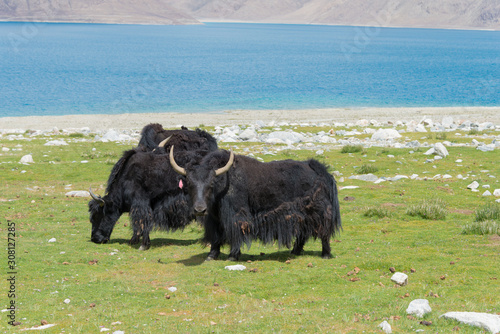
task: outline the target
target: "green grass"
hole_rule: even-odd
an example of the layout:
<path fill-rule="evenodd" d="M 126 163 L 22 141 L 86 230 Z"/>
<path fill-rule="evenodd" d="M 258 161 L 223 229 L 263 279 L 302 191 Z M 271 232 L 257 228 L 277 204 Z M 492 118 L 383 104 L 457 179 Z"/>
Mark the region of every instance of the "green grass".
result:
<path fill-rule="evenodd" d="M 480 222 L 488 220 L 493 220 L 500 221 L 500 204 L 494 203 L 490 203 L 480 208 L 476 211 L 475 221 Z"/>
<path fill-rule="evenodd" d="M 344 146 L 343 146 L 340 152 L 341 153 L 353 153 L 362 152 L 363 150 L 363 146 L 361 145 L 346 145 Z"/>
<path fill-rule="evenodd" d="M 379 207 L 371 206 L 373 207 L 368 207 L 364 209 L 364 211 L 363 215 L 366 217 L 377 217 L 379 218 L 390 217 L 391 214 L 387 207 L 383 207 L 377 206 Z"/>
<path fill-rule="evenodd" d="M 423 200 L 419 203 L 411 206 L 407 209 L 406 213 L 411 216 L 419 216 L 424 219 L 433 220 L 442 220 L 446 218 L 447 213 L 446 204 L 443 200 L 439 198 L 433 199 L 427 199 Z"/>
<path fill-rule="evenodd" d="M 88 199 L 65 197 L 66 191 L 91 189 L 102 195 L 113 164 L 131 144 L 81 142 L 82 138 L 62 135 L 25 140 L 0 138 L 0 145 L 10 148 L 10 152 L 0 152 L 0 172 L 2 179 L 0 232 L 7 246 L 8 222 L 16 226 L 16 291 L 17 319 L 23 324 L 16 328 L 7 325 L 6 313 L 2 313 L 1 332 L 17 333 L 20 329 L 38 325 L 43 320 L 57 325 L 43 333 L 99 333 L 101 326 L 130 333 L 243 333 L 379 333 L 378 324 L 387 319 L 396 333 L 410 333 L 422 328 L 427 332 L 451 333 L 456 325 L 460 327 L 460 333 L 481 333 L 482 330 L 439 318 L 441 314 L 449 311 L 500 312 L 497 294 L 500 269 L 494 260 L 499 257 L 500 238 L 494 235 L 462 234 L 464 227 L 474 220 L 474 214 L 495 200 L 470 191 L 465 187 L 473 180 L 496 187 L 500 175 L 500 150 L 481 152 L 472 147 L 449 147 L 450 157 L 428 164 L 422 153 L 409 153 L 410 149 L 368 148 L 360 155 L 340 154 L 341 148 L 326 143 L 322 161 L 346 177 L 338 186 L 356 185 L 359 189 L 339 189 L 343 231 L 331 241 L 333 259 L 320 259 L 321 242 L 310 240 L 304 247 L 304 256 L 291 256 L 290 250 L 254 242 L 250 249 L 243 248 L 240 263 L 248 268 L 243 272 L 226 271 L 228 248 L 223 248 L 219 261 L 203 262 L 209 250 L 199 244 L 203 229 L 196 223 L 177 233 L 153 232 L 151 249 L 143 253 L 128 244 L 131 233 L 127 215 L 122 216 L 108 244 L 96 245 L 91 242 L 87 208 Z M 315 155 L 313 150 L 288 150 L 273 156 L 264 154 L 264 144 L 232 143 L 220 144 L 222 148 L 233 147 L 236 153 L 251 153 L 267 161 L 287 158 L 306 159 Z M 369 164 L 375 159 L 379 177 L 390 177 L 399 174 L 428 177 L 428 181 L 407 179 L 377 184 L 346 178 L 355 172 L 354 166 Z M 407 215 L 407 209 L 433 196 L 446 203 L 446 220 Z M 405 315 L 410 300 L 428 298 L 433 311 L 424 318 L 433 323 L 430 328 Z M 390 267 L 409 274 L 409 284 L 398 288 L 390 280 Z M 58 147 L 43 146 L 50 139 L 65 139 L 70 145 Z M 36 163 L 29 165 L 18 164 L 20 157 L 31 152 Z M 7 304 L 7 275 L 4 269 L 2 280 L 4 308 Z M 463 138 L 448 132 L 449 141 L 469 142 L 471 138 Z M 407 133 L 408 140 L 418 140 L 423 135 Z M 438 174 L 451 174 L 453 179 L 431 178 Z M 456 179 L 457 174 L 468 176 L 467 180 Z M 7 255 L 5 250 L 2 260 L 6 269 Z M 167 291 L 172 286 L 178 288 L 176 292 Z M 12 151 L 18 144 L 23 151 Z M 464 162 L 460 164 L 453 162 L 460 157 Z M 49 238 L 57 238 L 55 243 L 48 243 Z M 311 127 L 310 132 L 325 130 Z"/>
<path fill-rule="evenodd" d="M 371 164 L 363 164 L 362 166 L 358 168 L 357 173 L 358 174 L 365 174 L 374 173 L 378 171 L 378 168 L 375 166 Z"/>
<path fill-rule="evenodd" d="M 500 223 L 496 221 L 490 220 L 483 220 L 478 222 L 478 221 L 468 224 L 463 227 L 462 234 L 469 235 L 475 234 L 478 235 L 493 235 L 495 234 L 500 235 Z"/>

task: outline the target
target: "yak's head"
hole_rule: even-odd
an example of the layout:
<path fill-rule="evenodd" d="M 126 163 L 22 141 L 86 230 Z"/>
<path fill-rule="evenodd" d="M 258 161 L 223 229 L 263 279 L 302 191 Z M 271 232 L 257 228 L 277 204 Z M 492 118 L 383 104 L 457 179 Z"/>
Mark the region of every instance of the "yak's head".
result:
<path fill-rule="evenodd" d="M 217 177 L 227 172 L 228 172 L 234 161 L 234 155 L 232 151 L 230 152 L 230 156 L 228 161 L 224 167 L 218 168 L 203 164 L 189 164 L 184 168 L 179 166 L 175 161 L 173 152 L 174 146 L 170 147 L 170 163 L 173 169 L 178 173 L 186 177 L 186 187 L 192 202 L 194 214 L 198 216 L 202 216 L 207 214 L 208 208 L 213 202 L 214 197 L 213 192 L 214 185 Z"/>
<path fill-rule="evenodd" d="M 91 189 L 88 190 L 92 198 L 92 200 L 88 203 L 90 216 L 90 221 L 92 224 L 91 241 L 95 243 L 105 243 L 109 241 L 111 233 L 115 224 L 117 219 L 114 219 L 114 214 L 109 209 L 113 206 L 112 203 L 107 203 L 106 199 L 100 196 L 93 193 Z"/>

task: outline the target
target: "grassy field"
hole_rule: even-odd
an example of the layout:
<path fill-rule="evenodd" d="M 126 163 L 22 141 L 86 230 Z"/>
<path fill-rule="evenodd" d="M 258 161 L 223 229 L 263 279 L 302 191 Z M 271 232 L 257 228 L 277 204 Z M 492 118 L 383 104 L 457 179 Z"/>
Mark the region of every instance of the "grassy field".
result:
<path fill-rule="evenodd" d="M 275 155 L 264 154 L 275 147 L 258 143 L 223 143 L 220 148 L 233 148 L 236 153 L 252 154 L 265 160 L 318 158 L 346 179 L 337 186 L 355 185 L 358 189 L 341 189 L 339 193 L 343 232 L 332 240 L 332 260 L 320 259 L 321 245 L 319 241 L 307 242 L 303 256 L 291 256 L 290 250 L 254 242 L 250 249 L 243 248 L 240 262 L 248 268 L 243 271 L 228 271 L 224 267 L 235 263 L 227 261 L 228 247 L 223 248 L 219 261 L 203 262 L 209 250 L 199 243 L 203 228 L 195 222 L 179 233 L 154 232 L 150 251 L 141 252 L 127 243 L 131 235 L 128 216 L 122 216 L 108 244 L 98 245 L 90 242 L 91 226 L 88 219 L 87 204 L 89 199 L 65 197 L 67 191 L 93 189 L 102 195 L 111 168 L 124 151 L 135 144 L 93 142 L 91 137 L 81 135 L 39 136 L 31 138 L 26 134 L 21 138 L 0 137 L 0 146 L 11 149 L 0 154 L 2 189 L 0 196 L 1 219 L 0 229 L 5 249 L 3 257 L 2 310 L 13 300 L 17 305 L 16 318 L 20 325 L 13 327 L 8 324 L 7 312 L 2 313 L 1 332 L 11 333 L 46 322 L 55 325 L 44 333 L 99 333 L 102 328 L 129 333 L 378 333 L 377 325 L 387 319 L 395 333 L 410 333 L 422 328 L 427 333 L 449 333 L 458 328 L 460 333 L 482 333 L 481 329 L 438 318 L 447 311 L 470 311 L 500 314 L 500 238 L 498 231 L 488 235 L 462 234 L 464 226 L 475 223 L 477 212 L 488 205 L 494 210 L 499 209 L 494 197 L 481 197 L 486 188 L 474 193 L 465 187 L 473 181 L 491 186 L 490 191 L 500 188 L 500 150 L 481 152 L 472 147 L 449 147 L 449 157 L 426 164 L 425 148 L 417 150 L 374 147 L 351 153 L 341 153 L 341 146 L 324 143 L 322 155 L 316 155 L 316 150 L 278 150 Z M 404 179 L 393 182 L 374 183 L 347 179 L 364 165 L 380 177 L 417 174 L 427 180 Z M 427 298 L 433 311 L 423 319 L 432 323 L 429 327 L 404 312 L 412 299 Z M 437 201 L 445 213 L 445 218 L 429 219 L 408 213 L 424 200 Z M 15 268 L 8 269 L 8 232 L 15 226 Z M 408 285 L 401 287 L 391 282 L 391 267 L 410 276 Z M 401 140 L 442 141 L 436 134 L 409 133 Z M 469 143 L 474 138 L 483 141 L 481 132 L 474 137 L 446 133 L 446 141 Z M 9 280 L 12 269 L 15 273 L 15 298 L 9 297 Z M 65 139 L 69 146 L 43 146 L 50 139 Z M 31 152 L 35 163 L 28 165 L 18 163 L 22 156 Z M 330 130 L 316 127 L 295 130 L 314 132 Z M 433 177 L 437 174 L 453 176 L 447 179 Z M 498 216 L 489 221 L 499 223 Z M 468 179 L 456 178 L 460 174 Z"/>

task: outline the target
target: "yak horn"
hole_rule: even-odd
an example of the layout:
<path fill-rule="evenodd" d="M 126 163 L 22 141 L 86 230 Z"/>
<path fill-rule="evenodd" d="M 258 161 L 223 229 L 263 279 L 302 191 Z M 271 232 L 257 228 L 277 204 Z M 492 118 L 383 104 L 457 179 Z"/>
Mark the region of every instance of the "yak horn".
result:
<path fill-rule="evenodd" d="M 174 170 L 175 171 L 180 174 L 186 176 L 186 170 L 178 165 L 175 161 L 173 153 L 174 145 L 172 145 L 170 149 L 170 153 L 169 157 L 170 163 Z"/>
<path fill-rule="evenodd" d="M 158 144 L 158 147 L 164 147 L 166 143 L 170 140 L 172 136 L 170 136 L 168 137 L 162 141 Z"/>
<path fill-rule="evenodd" d="M 215 171 L 215 175 L 218 176 L 225 173 L 229 170 L 232 165 L 234 161 L 234 154 L 231 149 L 229 160 L 225 166 L 216 170 Z"/>
<path fill-rule="evenodd" d="M 101 203 L 102 205 L 106 203 L 105 202 L 101 197 L 102 196 L 95 195 L 92 191 L 90 186 L 89 188 L 89 192 L 91 197 L 95 200 Z"/>

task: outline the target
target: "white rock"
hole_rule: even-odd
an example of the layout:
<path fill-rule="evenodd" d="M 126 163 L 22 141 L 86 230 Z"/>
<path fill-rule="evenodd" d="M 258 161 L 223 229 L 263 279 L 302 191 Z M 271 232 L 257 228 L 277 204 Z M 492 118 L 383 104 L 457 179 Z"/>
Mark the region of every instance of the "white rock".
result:
<path fill-rule="evenodd" d="M 296 132 L 290 131 L 274 131 L 276 132 L 271 132 L 268 137 L 268 139 L 278 139 L 288 144 L 295 144 L 303 141 L 305 137 L 301 134 Z"/>
<path fill-rule="evenodd" d="M 70 197 L 90 197 L 90 195 L 88 191 L 70 191 L 65 194 L 65 196 Z"/>
<path fill-rule="evenodd" d="M 35 330 L 41 330 L 53 327 L 54 326 L 56 325 L 54 324 L 47 324 L 45 325 L 38 326 L 34 327 L 36 326 L 30 328 L 20 329 L 20 331 Z"/>
<path fill-rule="evenodd" d="M 447 179 L 452 178 L 452 176 L 448 174 L 444 174 L 446 175 L 443 175 L 443 179 Z"/>
<path fill-rule="evenodd" d="M 34 162 L 33 158 L 31 154 L 30 154 L 23 156 L 20 161 L 20 163 L 34 163 Z"/>
<path fill-rule="evenodd" d="M 487 190 L 481 195 L 484 196 L 492 196 L 491 192 L 488 190 Z"/>
<path fill-rule="evenodd" d="M 374 140 L 381 141 L 385 140 L 398 138 L 402 137 L 400 133 L 396 130 L 392 129 L 379 129 L 372 135 L 371 139 Z"/>
<path fill-rule="evenodd" d="M 344 187 L 339 187 L 339 190 L 348 189 L 356 189 L 360 187 L 358 186 L 346 186 Z"/>
<path fill-rule="evenodd" d="M 427 130 L 423 124 L 418 124 L 415 128 L 415 132 L 427 132 Z"/>
<path fill-rule="evenodd" d="M 495 147 L 494 145 L 490 144 L 488 145 L 482 145 L 477 147 L 477 149 L 484 152 L 493 151 L 494 151 Z"/>
<path fill-rule="evenodd" d="M 6 147 L 2 147 L 2 151 L 5 152 L 11 151 L 10 150 L 10 149 Z"/>
<path fill-rule="evenodd" d="M 473 181 L 472 183 L 467 186 L 467 188 L 472 189 L 477 189 L 479 187 L 479 183 L 477 181 Z"/>
<path fill-rule="evenodd" d="M 371 174 L 353 175 L 348 178 L 350 179 L 354 179 L 371 182 L 377 181 L 379 179 L 376 175 L 369 173 Z"/>
<path fill-rule="evenodd" d="M 70 299 L 65 299 L 64 302 L 65 304 L 69 304 L 70 303 Z"/>
<path fill-rule="evenodd" d="M 113 130 L 115 129 L 110 129 L 101 139 L 101 141 L 105 142 L 110 141 L 118 141 L 120 140 L 120 136 L 117 131 Z"/>
<path fill-rule="evenodd" d="M 465 324 L 478 327 L 482 327 L 490 332 L 495 334 L 500 332 L 500 315 L 490 314 L 486 313 L 470 312 L 448 312 L 440 316 L 440 318 L 453 319 Z"/>
<path fill-rule="evenodd" d="M 445 157 L 449 155 L 449 153 L 445 146 L 441 143 L 437 143 L 434 145 L 435 153 L 444 158 Z"/>
<path fill-rule="evenodd" d="M 241 132 L 238 138 L 244 141 L 255 141 L 258 139 L 258 135 L 254 128 L 250 127 Z"/>
<path fill-rule="evenodd" d="M 229 266 L 226 266 L 225 269 L 232 271 L 236 270 L 237 271 L 241 271 L 246 269 L 246 267 L 242 265 L 233 265 Z"/>
<path fill-rule="evenodd" d="M 496 197 L 500 197 L 500 189 L 495 189 L 493 193 L 494 196 Z"/>
<path fill-rule="evenodd" d="M 402 286 L 407 285 L 408 281 L 408 275 L 405 274 L 400 272 L 396 272 L 391 278 L 392 281 Z"/>
<path fill-rule="evenodd" d="M 69 144 L 67 143 L 63 140 L 54 140 L 52 141 L 48 141 L 48 142 L 43 145 L 45 146 L 64 146 Z"/>
<path fill-rule="evenodd" d="M 105 332 L 110 331 L 110 329 L 103 327 L 100 329 L 100 332 Z"/>
<path fill-rule="evenodd" d="M 177 288 L 175 287 L 169 287 L 168 290 L 172 292 L 178 291 L 177 290 Z"/>
<path fill-rule="evenodd" d="M 52 238 L 48 240 L 49 243 L 53 243 L 56 242 L 56 238 Z"/>
<path fill-rule="evenodd" d="M 462 163 L 464 161 L 462 159 L 458 159 L 454 162 L 458 163 Z"/>
<path fill-rule="evenodd" d="M 442 126 L 446 127 L 447 128 L 451 128 L 454 122 L 453 119 L 453 117 L 449 116 L 442 118 Z"/>
<path fill-rule="evenodd" d="M 125 332 L 123 331 L 118 330 L 118 331 L 113 332 L 112 334 L 125 334 Z"/>
<path fill-rule="evenodd" d="M 427 299 L 417 299 L 415 300 L 411 301 L 406 311 L 407 314 L 413 314 L 418 317 L 422 317 L 426 314 L 432 311 L 432 310 Z"/>
<path fill-rule="evenodd" d="M 392 329 L 390 325 L 387 321 L 384 321 L 378 325 L 382 330 L 383 331 L 386 333 L 392 333 Z"/>
<path fill-rule="evenodd" d="M 435 148 L 431 148 L 425 152 L 424 155 L 430 155 L 435 154 L 436 150 L 435 152 Z"/>
<path fill-rule="evenodd" d="M 365 127 L 369 125 L 370 123 L 369 121 L 365 119 L 360 119 L 362 120 L 358 120 L 355 124 L 357 126 Z"/>

